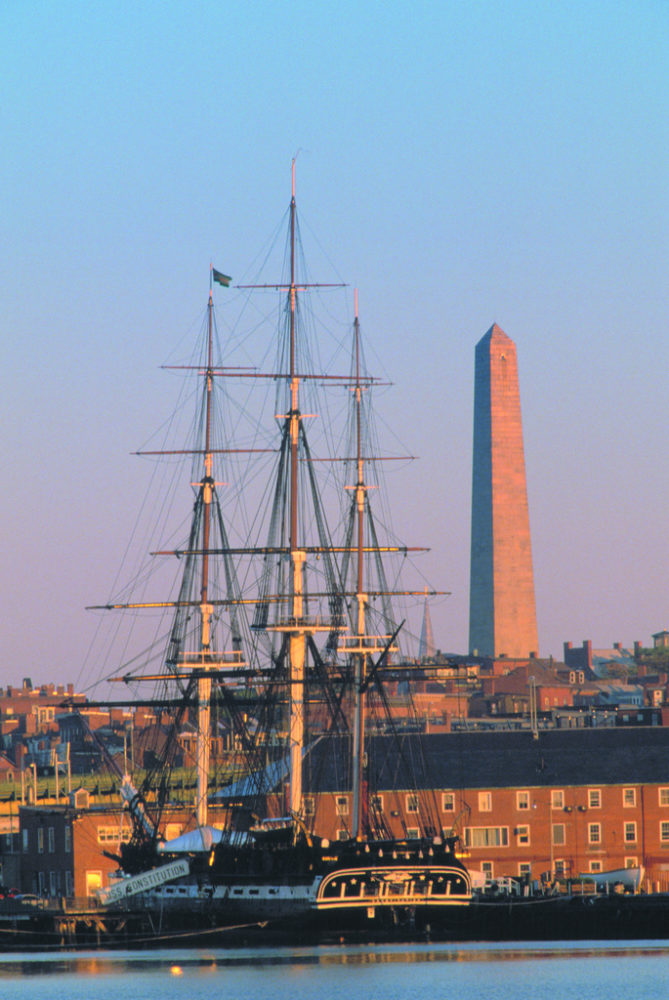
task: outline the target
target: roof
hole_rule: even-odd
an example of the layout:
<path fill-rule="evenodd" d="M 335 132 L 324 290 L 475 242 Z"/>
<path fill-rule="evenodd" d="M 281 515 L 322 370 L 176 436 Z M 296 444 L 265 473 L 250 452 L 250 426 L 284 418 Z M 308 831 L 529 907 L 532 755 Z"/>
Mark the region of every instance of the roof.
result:
<path fill-rule="evenodd" d="M 370 785 L 380 790 L 397 788 L 408 789 L 415 787 L 442 789 L 606 785 L 669 783 L 669 727 L 607 727 L 541 731 L 538 740 L 528 731 L 434 733 L 421 736 L 411 735 L 402 737 L 399 746 L 392 737 L 374 737 L 369 746 Z M 334 756 L 327 749 L 329 741 L 325 741 L 312 751 L 305 775 L 307 786 L 309 773 L 320 774 L 319 788 L 324 791 L 344 791 L 351 787 L 345 777 L 348 750 L 343 739 L 335 742 Z"/>

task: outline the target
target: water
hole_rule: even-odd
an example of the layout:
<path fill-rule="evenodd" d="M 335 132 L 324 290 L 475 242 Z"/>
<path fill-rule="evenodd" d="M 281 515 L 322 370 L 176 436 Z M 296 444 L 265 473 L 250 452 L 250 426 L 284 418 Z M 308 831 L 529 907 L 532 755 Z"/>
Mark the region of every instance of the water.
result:
<path fill-rule="evenodd" d="M 182 1000 L 369 1000 L 508 1000 L 605 1000 L 624 995 L 627 1000 L 654 1000 L 665 995 L 669 981 L 669 944 L 653 942 L 615 943 L 572 943 L 446 946 L 340 947 L 327 948 L 85 953 L 4 955 L 0 960 L 0 997 L 4 1000 L 38 1000 L 48 996 L 50 1000 L 118 1000 Z"/>

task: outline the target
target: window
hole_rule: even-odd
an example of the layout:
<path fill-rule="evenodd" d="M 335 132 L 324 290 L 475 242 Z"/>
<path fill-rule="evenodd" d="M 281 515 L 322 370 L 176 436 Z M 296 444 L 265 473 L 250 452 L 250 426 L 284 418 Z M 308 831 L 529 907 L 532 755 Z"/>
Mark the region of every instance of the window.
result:
<path fill-rule="evenodd" d="M 48 827 L 48 852 L 52 854 L 55 853 L 55 829 L 52 827 Z"/>
<path fill-rule="evenodd" d="M 519 877 L 531 876 L 531 864 L 528 862 L 521 862 L 518 866 L 518 873 Z"/>
<path fill-rule="evenodd" d="M 444 792 L 442 798 L 442 810 L 445 812 L 455 812 L 455 794 L 452 792 Z"/>
<path fill-rule="evenodd" d="M 117 826 L 109 827 L 98 827 L 97 834 L 99 844 L 113 843 L 111 844 L 128 843 L 131 837 L 131 833 L 130 829 L 126 828 L 121 829 Z"/>
<path fill-rule="evenodd" d="M 24 828 L 22 831 L 22 848 L 24 853 L 29 852 L 29 830 Z"/>
<path fill-rule="evenodd" d="M 480 812 L 488 812 L 492 811 L 492 797 L 491 792 L 478 792 L 478 808 Z"/>
<path fill-rule="evenodd" d="M 382 795 L 375 794 L 370 796 L 370 809 L 375 813 L 383 813 L 384 809 L 384 801 Z"/>
<path fill-rule="evenodd" d="M 566 874 L 566 863 L 564 859 L 556 859 L 554 862 L 554 873 L 556 878 L 564 878 Z"/>
<path fill-rule="evenodd" d="M 551 792 L 551 808 L 554 810 L 560 810 L 564 808 L 564 791 L 560 789 L 553 789 Z"/>
<path fill-rule="evenodd" d="M 492 861 L 482 861 L 480 864 L 480 869 L 487 879 L 492 879 L 494 871 L 494 866 Z"/>
<path fill-rule="evenodd" d="M 624 864 L 626 869 L 638 867 L 638 857 L 630 857 L 626 856 L 624 860 Z"/>
<path fill-rule="evenodd" d="M 415 827 L 407 827 L 407 839 L 419 839 L 419 829 Z"/>
<path fill-rule="evenodd" d="M 669 844 L 669 822 L 663 820 L 660 824 L 660 842 L 663 844 Z"/>
<path fill-rule="evenodd" d="M 336 811 L 337 815 L 342 816 L 348 815 L 348 801 L 347 797 L 343 796 L 338 796 L 336 799 Z"/>
<path fill-rule="evenodd" d="M 637 835 L 637 827 L 636 822 L 626 822 L 624 825 L 624 839 L 625 843 L 636 843 Z"/>
<path fill-rule="evenodd" d="M 526 790 L 521 791 L 516 791 L 516 806 L 517 810 L 529 810 L 530 806 L 530 793 Z"/>
<path fill-rule="evenodd" d="M 669 787 L 662 787 L 658 789 L 658 795 L 659 805 L 663 807 L 669 806 Z"/>
<path fill-rule="evenodd" d="M 71 826 L 65 826 L 64 833 L 64 849 L 66 853 L 71 851 Z"/>
<path fill-rule="evenodd" d="M 465 827 L 465 846 L 470 848 L 497 847 L 507 847 L 509 844 L 508 827 Z"/>
<path fill-rule="evenodd" d="M 65 879 L 66 895 L 71 898 L 74 894 L 73 879 L 72 872 L 68 870 L 65 873 Z"/>
<path fill-rule="evenodd" d="M 566 844 L 565 824 L 552 824 L 552 843 L 556 846 L 562 846 Z"/>
<path fill-rule="evenodd" d="M 349 839 L 347 831 L 343 829 L 337 829 L 337 841 L 345 841 Z"/>
<path fill-rule="evenodd" d="M 407 813 L 414 814 L 418 813 L 419 809 L 418 796 L 414 794 L 406 795 L 406 809 Z"/>
<path fill-rule="evenodd" d="M 51 897 L 55 897 L 57 893 L 56 879 L 56 875 L 55 871 L 49 871 L 49 894 Z"/>
<path fill-rule="evenodd" d="M 588 823 L 588 843 L 592 845 L 597 845 L 601 844 L 601 823 Z"/>
<path fill-rule="evenodd" d="M 596 809 L 601 808 L 601 789 L 588 789 L 588 807 L 591 809 Z"/>
<path fill-rule="evenodd" d="M 44 853 L 44 828 L 40 827 L 37 831 L 37 849 L 40 854 Z"/>
<path fill-rule="evenodd" d="M 589 869 L 590 873 L 600 873 L 602 870 L 602 862 L 597 860 L 591 860 L 589 863 Z"/>
<path fill-rule="evenodd" d="M 623 799 L 623 807 L 630 808 L 636 806 L 636 788 L 624 788 L 622 793 Z"/>
<path fill-rule="evenodd" d="M 518 846 L 530 846 L 530 829 L 529 825 L 523 825 L 516 828 L 516 837 Z"/>
<path fill-rule="evenodd" d="M 315 813 L 315 804 L 313 796 L 305 796 L 303 800 L 304 814 L 306 816 L 313 816 Z"/>

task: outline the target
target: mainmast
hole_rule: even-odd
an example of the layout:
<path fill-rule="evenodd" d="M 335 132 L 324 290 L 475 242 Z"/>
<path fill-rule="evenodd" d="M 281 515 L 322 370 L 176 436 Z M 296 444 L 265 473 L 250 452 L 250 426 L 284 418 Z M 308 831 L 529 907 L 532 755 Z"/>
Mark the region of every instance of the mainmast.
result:
<path fill-rule="evenodd" d="M 357 521 L 357 550 L 356 554 L 357 572 L 356 590 L 357 614 L 357 636 L 361 639 L 365 634 L 365 609 L 367 598 L 363 591 L 364 579 L 363 551 L 364 545 L 364 513 L 366 488 L 364 478 L 364 463 L 362 452 L 361 406 L 362 388 L 360 381 L 360 339 L 357 288 L 355 294 L 354 341 L 355 355 L 355 420 L 357 480 L 355 490 L 355 502 Z M 362 834 L 363 804 L 362 799 L 366 700 L 364 688 L 366 657 L 361 648 L 355 655 L 355 666 L 354 677 L 355 691 L 353 743 L 353 836 L 357 838 Z"/>
<path fill-rule="evenodd" d="M 289 634 L 289 704 L 290 780 L 289 806 L 292 816 L 300 816 L 302 809 L 302 760 L 304 741 L 304 682 L 306 651 L 306 634 L 303 617 L 303 584 L 305 552 L 299 549 L 298 530 L 298 451 L 301 415 L 299 408 L 299 380 L 296 370 L 296 310 L 297 300 L 295 249 L 296 206 L 295 197 L 295 158 L 292 162 L 292 193 L 290 207 L 290 316 L 289 321 L 290 351 L 290 410 L 288 415 L 290 450 L 290 527 L 289 540 L 292 575 L 291 622 L 292 628 Z"/>

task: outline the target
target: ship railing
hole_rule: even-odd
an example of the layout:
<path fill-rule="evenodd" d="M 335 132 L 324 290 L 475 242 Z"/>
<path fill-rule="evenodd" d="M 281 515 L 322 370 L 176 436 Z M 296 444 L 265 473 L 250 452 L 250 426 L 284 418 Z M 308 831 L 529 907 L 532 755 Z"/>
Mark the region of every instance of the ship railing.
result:
<path fill-rule="evenodd" d="M 394 653 L 398 651 L 398 647 L 396 644 L 388 645 L 392 637 L 391 635 L 366 635 L 345 635 L 341 637 L 340 644 L 341 652 L 347 655 L 358 654 L 362 655 L 383 652 Z"/>

